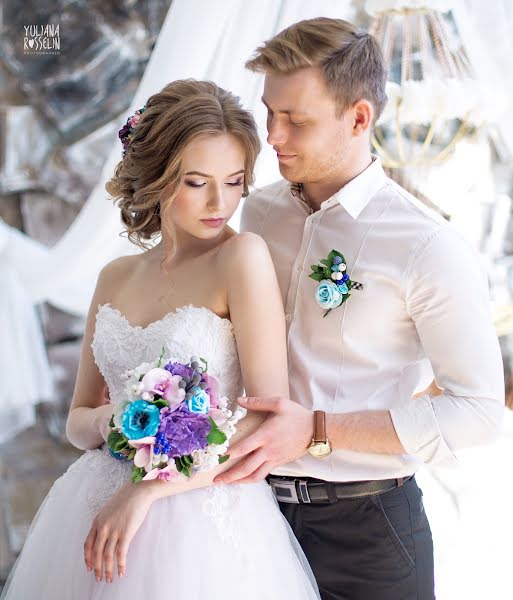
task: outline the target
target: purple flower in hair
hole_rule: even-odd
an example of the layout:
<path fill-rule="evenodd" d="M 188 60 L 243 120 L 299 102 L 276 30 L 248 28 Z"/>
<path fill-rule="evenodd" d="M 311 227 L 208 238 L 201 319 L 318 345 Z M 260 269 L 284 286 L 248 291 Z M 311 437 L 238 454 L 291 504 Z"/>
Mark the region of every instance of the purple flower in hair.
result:
<path fill-rule="evenodd" d="M 134 115 L 130 116 L 127 120 L 126 124 L 118 131 L 118 136 L 122 143 L 123 147 L 123 156 L 124 156 L 129 145 L 132 140 L 133 136 L 134 129 L 138 123 L 146 107 L 145 106 L 140 109 L 135 111 Z"/>

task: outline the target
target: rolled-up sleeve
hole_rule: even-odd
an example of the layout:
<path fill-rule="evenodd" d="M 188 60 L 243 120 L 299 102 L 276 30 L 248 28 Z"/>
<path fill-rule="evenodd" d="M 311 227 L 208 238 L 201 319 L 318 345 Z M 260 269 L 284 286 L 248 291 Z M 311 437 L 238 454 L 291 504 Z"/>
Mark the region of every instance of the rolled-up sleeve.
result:
<path fill-rule="evenodd" d="M 404 289 L 407 311 L 414 323 L 425 354 L 431 363 L 437 385 L 444 391 L 438 396 L 425 395 L 406 401 L 389 411 L 398 436 L 407 453 L 419 457 L 425 462 L 455 462 L 457 450 L 491 442 L 499 436 L 504 409 L 504 379 L 501 352 L 493 324 L 486 276 L 477 254 L 465 240 L 450 226 L 443 226 L 418 245 L 411 258 L 404 279 Z"/>

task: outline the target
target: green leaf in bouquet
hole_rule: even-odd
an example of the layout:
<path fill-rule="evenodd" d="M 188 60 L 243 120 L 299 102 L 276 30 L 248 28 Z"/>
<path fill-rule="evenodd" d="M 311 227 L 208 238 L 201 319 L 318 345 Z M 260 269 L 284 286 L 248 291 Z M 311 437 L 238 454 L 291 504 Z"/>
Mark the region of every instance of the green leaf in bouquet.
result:
<path fill-rule="evenodd" d="M 183 458 L 185 457 L 177 457 L 175 460 L 175 464 L 178 471 L 187 477 L 190 477 L 190 467 L 189 465 L 184 463 Z"/>
<path fill-rule="evenodd" d="M 228 459 L 229 461 L 230 455 L 221 455 L 223 456 L 219 456 L 219 464 L 222 464 L 225 463 Z"/>
<path fill-rule="evenodd" d="M 132 449 L 128 455 L 128 460 L 133 460 L 135 456 L 137 450 L 134 448 L 132 448 Z"/>
<path fill-rule="evenodd" d="M 321 259 L 320 262 L 324 265 L 329 268 L 331 268 L 332 264 L 328 259 Z"/>
<path fill-rule="evenodd" d="M 110 428 L 114 428 L 115 424 L 114 426 L 114 415 L 112 415 L 110 420 L 109 422 L 109 426 Z"/>
<path fill-rule="evenodd" d="M 207 441 L 209 445 L 219 445 L 225 443 L 227 439 L 226 435 L 220 430 L 214 420 L 209 416 L 209 420 L 211 424 L 211 429 L 207 437 Z"/>
<path fill-rule="evenodd" d="M 118 440 L 115 444 L 113 450 L 118 453 L 128 448 L 128 441 L 125 439 L 121 439 L 123 440 Z"/>
<path fill-rule="evenodd" d="M 331 278 L 332 270 L 326 267 L 323 270 L 323 272 L 325 276 L 324 278 L 327 279 L 331 280 Z"/>
<path fill-rule="evenodd" d="M 107 442 L 109 448 L 115 451 L 117 447 L 123 448 L 126 444 L 127 440 L 123 434 L 119 432 L 115 431 L 110 431 Z"/>
<path fill-rule="evenodd" d="M 169 406 L 169 403 L 165 400 L 161 398 L 158 398 L 158 399 L 151 402 L 149 402 L 149 404 L 157 406 L 159 409 L 164 408 Z"/>
<path fill-rule="evenodd" d="M 146 472 L 144 468 L 134 467 L 131 474 L 131 482 L 136 483 L 142 480 L 146 474 Z"/>
<path fill-rule="evenodd" d="M 200 360 L 204 365 L 204 372 L 207 372 L 208 370 L 208 361 L 205 359 L 201 357 L 200 356 Z"/>
<path fill-rule="evenodd" d="M 314 273 L 318 273 L 322 272 L 322 267 L 320 265 L 314 264 L 316 265 L 311 265 L 311 268 Z"/>

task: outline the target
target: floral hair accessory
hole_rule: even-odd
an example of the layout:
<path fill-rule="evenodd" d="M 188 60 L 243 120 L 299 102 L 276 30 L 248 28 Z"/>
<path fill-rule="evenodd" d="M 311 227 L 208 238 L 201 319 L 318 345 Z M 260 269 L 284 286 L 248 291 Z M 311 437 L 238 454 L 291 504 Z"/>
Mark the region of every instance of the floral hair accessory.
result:
<path fill-rule="evenodd" d="M 133 134 L 135 126 L 137 125 L 140 119 L 142 114 L 145 110 L 145 105 L 140 109 L 135 111 L 134 115 L 130 116 L 127 120 L 126 124 L 118 131 L 118 136 L 121 141 L 123 148 L 123 158 L 125 155 L 129 145 L 133 138 Z"/>
<path fill-rule="evenodd" d="M 312 271 L 309 277 L 319 282 L 315 295 L 316 300 L 320 307 L 326 310 L 324 317 L 333 309 L 339 307 L 349 298 L 351 289 L 364 289 L 362 284 L 351 280 L 347 272 L 347 265 L 344 256 L 339 252 L 333 249 L 326 259 L 320 259 L 321 264 L 311 265 Z"/>

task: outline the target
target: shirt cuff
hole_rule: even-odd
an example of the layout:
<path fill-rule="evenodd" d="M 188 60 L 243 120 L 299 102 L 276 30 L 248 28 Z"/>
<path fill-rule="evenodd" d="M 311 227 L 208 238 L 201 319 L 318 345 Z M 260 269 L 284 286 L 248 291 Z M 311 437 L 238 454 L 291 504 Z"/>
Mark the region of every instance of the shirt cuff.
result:
<path fill-rule="evenodd" d="M 405 449 L 407 454 L 418 457 L 426 463 L 436 463 L 454 467 L 459 461 L 445 441 L 440 431 L 429 394 L 425 395 L 415 398 L 399 408 L 389 410 L 394 427 L 401 443 Z"/>

